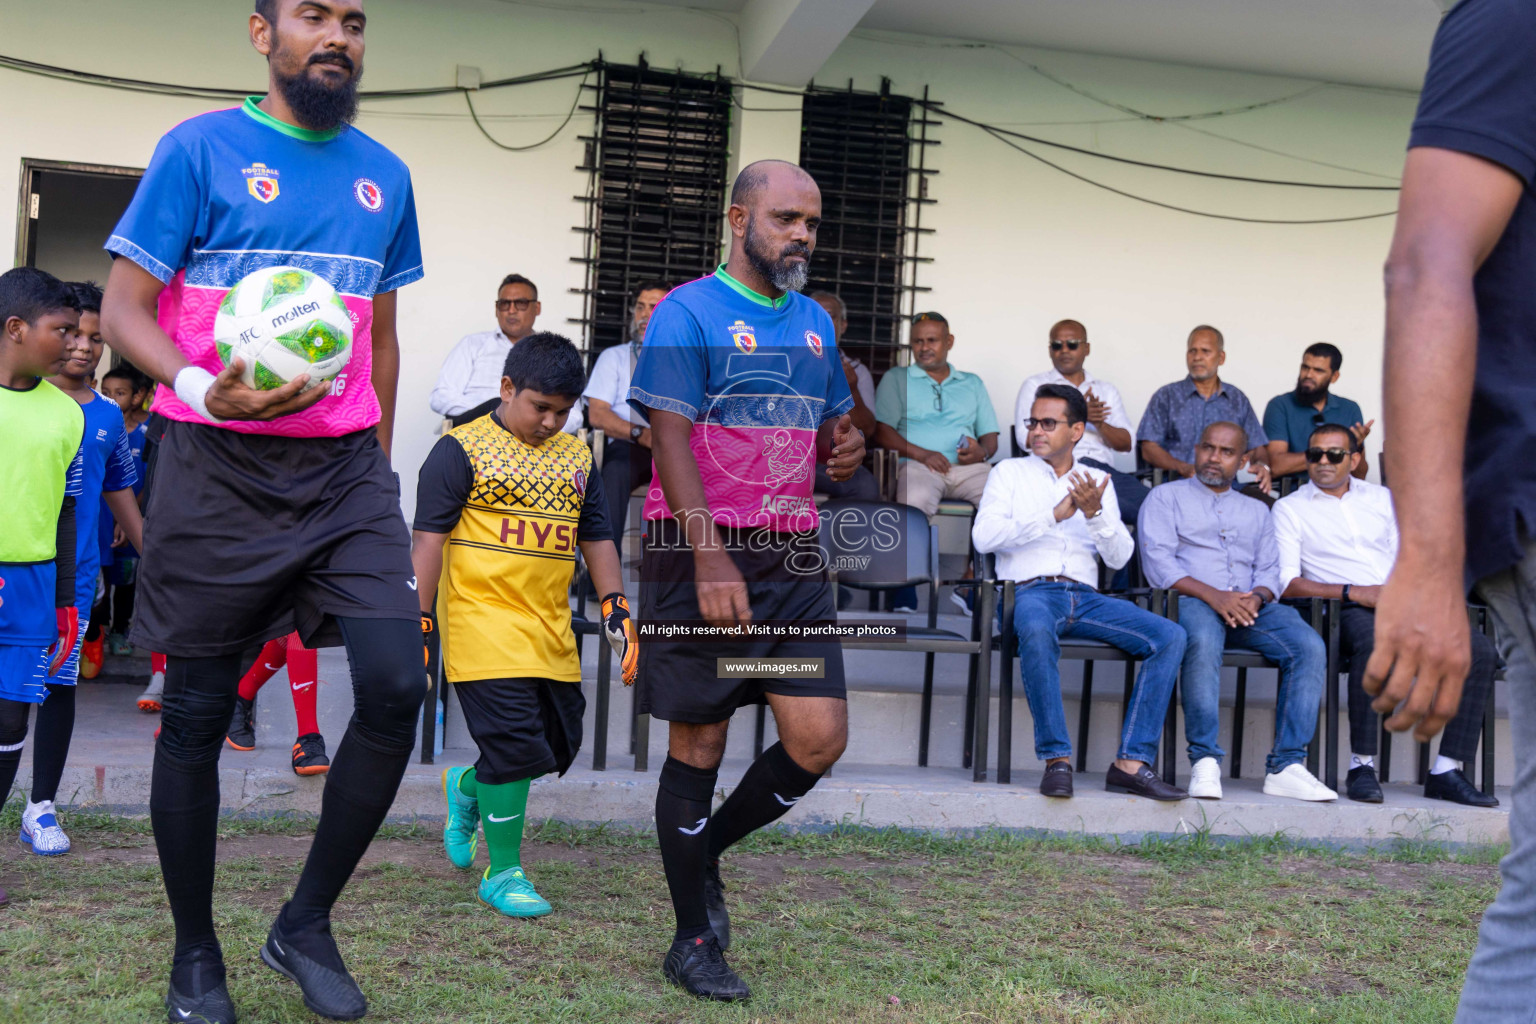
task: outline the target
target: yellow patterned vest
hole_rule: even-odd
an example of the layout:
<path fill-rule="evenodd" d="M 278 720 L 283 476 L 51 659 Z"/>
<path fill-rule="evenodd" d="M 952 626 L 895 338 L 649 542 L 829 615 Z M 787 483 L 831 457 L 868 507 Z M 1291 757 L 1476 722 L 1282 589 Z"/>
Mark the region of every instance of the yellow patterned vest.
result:
<path fill-rule="evenodd" d="M 540 678 L 579 683 L 581 673 L 571 623 L 568 589 L 573 574 L 579 517 L 593 463 L 589 447 L 572 435 L 561 432 L 535 448 L 522 442 L 487 415 L 449 432 L 466 453 L 474 469 L 473 489 L 458 524 L 448 536 L 446 567 L 446 678 L 451 682 L 504 678 Z"/>

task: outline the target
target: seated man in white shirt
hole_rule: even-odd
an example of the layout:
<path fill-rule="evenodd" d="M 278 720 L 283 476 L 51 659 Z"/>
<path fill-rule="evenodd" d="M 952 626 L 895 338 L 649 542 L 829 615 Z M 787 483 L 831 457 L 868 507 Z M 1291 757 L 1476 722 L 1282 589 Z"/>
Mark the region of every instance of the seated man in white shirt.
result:
<path fill-rule="evenodd" d="M 516 342 L 534 333 L 534 322 L 541 311 L 536 284 L 515 272 L 506 276 L 499 287 L 495 304 L 497 330 L 464 335 L 445 359 L 429 399 L 430 408 L 458 426 L 487 414 L 499 405 L 502 373 L 508 355 Z M 572 407 L 564 432 L 575 433 L 582 427 L 581 401 Z"/>
<path fill-rule="evenodd" d="M 650 483 L 653 473 L 649 424 L 644 415 L 632 407 L 627 399 L 632 373 L 652 311 L 671 289 L 670 283 L 660 280 L 643 282 L 635 289 L 627 342 L 604 350 L 596 361 L 583 394 L 592 426 L 606 434 L 601 474 L 615 541 L 622 553 L 622 538 L 632 492 L 637 487 Z"/>
<path fill-rule="evenodd" d="M 1053 324 L 1049 332 L 1049 355 L 1053 369 L 1029 377 L 1020 388 L 1016 402 L 1014 426 L 1016 439 L 1023 445 L 1026 434 L 1026 426 L 1038 387 L 1047 384 L 1068 384 L 1083 394 L 1088 406 L 1088 422 L 1074 452 L 1077 463 L 1108 472 L 1115 484 L 1119 498 L 1122 521 L 1133 526 L 1148 489 L 1134 475 L 1120 472 L 1113 464 L 1113 452 L 1131 452 L 1134 440 L 1133 427 L 1118 391 L 1113 384 L 1095 377 L 1086 370 L 1085 362 L 1091 350 L 1085 326 L 1076 320 L 1066 319 Z"/>
<path fill-rule="evenodd" d="M 1379 718 L 1362 686 L 1364 670 L 1374 648 L 1375 606 L 1398 553 L 1398 531 L 1390 492 L 1386 488 L 1352 476 L 1362 456 L 1354 432 L 1344 424 L 1325 423 L 1311 433 L 1305 453 L 1309 482 L 1275 504 L 1271 514 L 1278 549 L 1280 576 L 1286 598 L 1342 599 L 1340 638 L 1343 654 L 1349 659 L 1348 698 L 1351 755 L 1346 794 L 1352 800 L 1375 803 L 1384 801 L 1374 762 L 1378 747 Z M 1499 800 L 1476 789 L 1461 770 L 1476 754 L 1498 659 L 1492 643 L 1482 632 L 1472 631 L 1472 665 L 1455 716 L 1445 727 L 1436 759 L 1425 785 L 1425 795 L 1473 806 L 1493 807 Z"/>
<path fill-rule="evenodd" d="M 1017 582 L 1014 621 L 1023 686 L 1034 721 L 1036 755 L 1047 763 L 1039 791 L 1046 796 L 1070 797 L 1073 792 L 1070 736 L 1063 709 L 1058 665 L 1061 637 L 1093 639 L 1109 643 L 1142 661 L 1125 715 L 1118 755 L 1106 775 L 1106 790 L 1168 801 L 1185 799 L 1187 791 L 1164 782 L 1149 766 L 1156 758 L 1167 708 L 1184 654 L 1185 632 L 1176 624 L 1128 602 L 1099 594 L 1096 557 L 1118 570 L 1133 554 L 1133 541 L 1119 515 L 1115 487 L 1105 472 L 1075 463 L 1073 452 L 1087 424 L 1087 402 L 1071 384 L 1041 385 L 1025 423 L 1026 442 L 1035 457 L 1003 460 L 990 473 L 973 525 L 973 539 L 978 552 L 997 552 L 997 577 Z"/>

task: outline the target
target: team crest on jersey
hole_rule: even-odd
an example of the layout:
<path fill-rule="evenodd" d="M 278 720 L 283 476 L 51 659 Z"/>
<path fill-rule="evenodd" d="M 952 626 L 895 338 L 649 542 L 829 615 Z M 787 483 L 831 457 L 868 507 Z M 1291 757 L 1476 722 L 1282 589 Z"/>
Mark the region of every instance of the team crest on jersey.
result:
<path fill-rule="evenodd" d="M 270 203 L 280 194 L 278 170 L 267 167 L 264 163 L 256 162 L 241 171 L 246 180 L 248 192 L 256 199 L 264 204 Z"/>
<path fill-rule="evenodd" d="M 587 479 L 585 473 L 582 469 L 578 468 L 573 471 L 572 480 L 577 494 L 585 495 Z"/>
<path fill-rule="evenodd" d="M 811 331 L 805 331 L 805 339 L 809 347 L 818 358 L 823 357 L 823 341 L 818 333 Z"/>
<path fill-rule="evenodd" d="M 743 320 L 737 320 L 728 329 L 738 350 L 746 354 L 754 354 L 757 346 L 754 328 L 745 324 Z"/>
<path fill-rule="evenodd" d="M 361 178 L 354 182 L 353 189 L 354 196 L 360 205 L 367 211 L 377 213 L 382 209 L 383 203 L 382 191 L 376 183 L 366 178 Z"/>

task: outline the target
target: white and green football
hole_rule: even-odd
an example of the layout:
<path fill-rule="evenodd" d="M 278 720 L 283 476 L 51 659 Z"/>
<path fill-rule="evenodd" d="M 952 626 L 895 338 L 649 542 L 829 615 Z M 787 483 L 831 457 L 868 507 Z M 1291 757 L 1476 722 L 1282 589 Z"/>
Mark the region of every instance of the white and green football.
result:
<path fill-rule="evenodd" d="M 301 374 L 310 374 L 305 390 L 327 383 L 338 375 L 350 359 L 353 336 L 353 322 L 345 304 L 330 283 L 310 272 L 293 266 L 277 266 L 251 272 L 226 293 L 219 306 L 214 327 L 214 340 L 219 357 L 227 367 L 236 357 L 243 361 L 243 382 L 259 391 L 278 388 Z"/>

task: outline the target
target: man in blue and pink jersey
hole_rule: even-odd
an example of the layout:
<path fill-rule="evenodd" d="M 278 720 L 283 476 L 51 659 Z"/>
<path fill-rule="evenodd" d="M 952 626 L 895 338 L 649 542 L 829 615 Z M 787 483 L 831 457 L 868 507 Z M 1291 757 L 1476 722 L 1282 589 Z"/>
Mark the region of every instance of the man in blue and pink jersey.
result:
<path fill-rule="evenodd" d="M 320 822 L 295 892 L 273 924 L 261 958 L 301 987 L 308 1008 L 337 1020 L 362 1017 L 368 1004 L 343 962 L 330 930 L 330 910 L 392 803 L 413 745 L 414 722 L 425 688 L 416 584 L 389 451 L 398 372 L 395 290 L 423 276 L 410 175 L 400 158 L 352 126 L 363 63 L 365 17 L 359 0 L 257 0 L 248 24 L 252 45 L 269 62 L 268 94 L 179 124 L 161 139 L 132 203 L 105 246 L 114 256 L 102 322 L 112 347 L 160 383 L 153 410 L 171 420 L 156 453 L 156 483 L 150 493 L 132 643 L 167 655 L 162 726 L 155 753 L 150 812 L 177 935 L 166 1008 L 169 1020 L 234 1021 L 211 907 L 219 804 L 218 759 L 236 700 L 242 652 L 297 630 L 306 647 L 347 646 L 356 708 L 325 782 Z M 226 292 L 254 270 L 283 265 L 306 269 L 334 285 L 355 320 L 351 361 L 330 386 L 303 391 L 304 375 L 273 391 L 256 391 L 239 382 L 240 360 L 222 368 L 212 339 L 216 309 Z"/>
<path fill-rule="evenodd" d="M 728 217 L 733 237 L 729 261 L 712 275 L 672 290 L 652 314 L 627 397 L 650 421 L 656 476 L 645 505 L 647 529 L 640 584 L 641 620 L 683 620 L 728 629 L 755 621 L 782 627 L 837 618 L 818 543 L 812 483 L 819 450 L 832 480 L 848 480 L 864 456 L 864 439 L 847 415 L 853 404 L 827 312 L 802 294 L 821 216 L 820 190 L 805 170 L 784 161 L 761 161 L 745 168 L 734 183 Z M 699 997 L 725 1001 L 746 999 L 750 991 L 723 959 L 730 933 L 717 859 L 728 846 L 785 814 L 839 757 L 847 741 L 846 693 L 840 649 L 836 643 L 786 639 L 787 634 L 744 641 L 653 640 L 640 646 L 640 711 L 670 722 L 669 755 L 660 774 L 656 808 L 658 839 L 676 918 L 676 931 L 663 965 L 667 979 Z M 743 704 L 766 702 L 773 708 L 780 740 L 758 758 L 712 818 L 711 803 L 731 715 Z M 822 659 L 823 678 L 717 678 L 717 657 Z"/>

